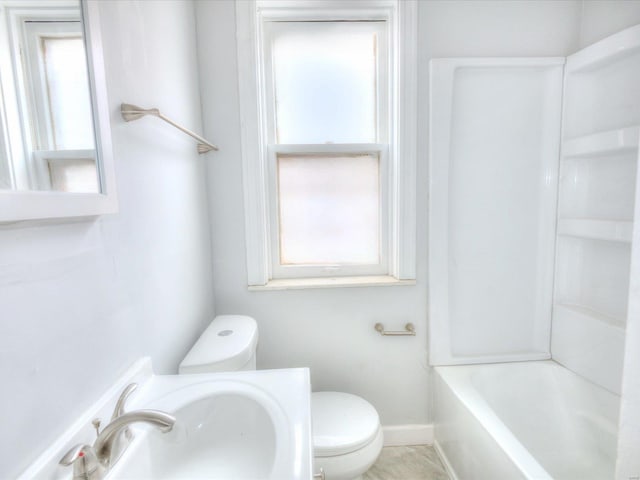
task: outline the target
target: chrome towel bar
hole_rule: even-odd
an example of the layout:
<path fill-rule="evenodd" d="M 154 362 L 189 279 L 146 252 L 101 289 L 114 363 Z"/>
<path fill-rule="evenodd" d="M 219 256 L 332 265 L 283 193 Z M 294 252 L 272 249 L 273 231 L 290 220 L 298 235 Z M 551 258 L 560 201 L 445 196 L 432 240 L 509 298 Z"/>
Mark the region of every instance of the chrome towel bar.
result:
<path fill-rule="evenodd" d="M 148 115 L 154 116 L 159 118 L 180 130 L 195 139 L 199 142 L 197 148 L 200 154 L 206 153 L 212 150 L 218 150 L 217 146 L 209 142 L 202 137 L 171 120 L 159 112 L 158 108 L 144 109 L 133 104 L 121 103 L 121 114 L 124 120 L 128 122 L 136 120 Z"/>
<path fill-rule="evenodd" d="M 382 323 L 376 323 L 374 327 L 376 331 L 378 331 L 381 335 L 386 336 L 416 336 L 415 328 L 413 323 L 406 323 L 404 331 L 385 331 L 384 327 Z"/>

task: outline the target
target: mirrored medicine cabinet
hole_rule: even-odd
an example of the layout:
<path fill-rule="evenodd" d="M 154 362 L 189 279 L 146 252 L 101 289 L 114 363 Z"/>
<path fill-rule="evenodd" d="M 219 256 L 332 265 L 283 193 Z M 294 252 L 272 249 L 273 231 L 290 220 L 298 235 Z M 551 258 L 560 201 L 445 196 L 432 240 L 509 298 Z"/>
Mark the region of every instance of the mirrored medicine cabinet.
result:
<path fill-rule="evenodd" d="M 0 223 L 25 220 L 95 216 L 115 212 L 117 208 L 110 129 L 99 17 L 99 3 L 83 0 L 0 0 Z"/>

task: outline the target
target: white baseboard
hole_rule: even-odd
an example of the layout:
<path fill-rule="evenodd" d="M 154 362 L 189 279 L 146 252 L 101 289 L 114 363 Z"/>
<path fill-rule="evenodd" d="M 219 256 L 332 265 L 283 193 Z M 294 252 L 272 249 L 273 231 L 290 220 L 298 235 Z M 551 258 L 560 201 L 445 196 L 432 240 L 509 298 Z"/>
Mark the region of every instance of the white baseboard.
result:
<path fill-rule="evenodd" d="M 395 425 L 383 426 L 384 442 L 384 446 L 398 446 L 421 445 L 432 445 L 434 438 L 432 424 L 408 424 L 404 425 Z"/>
<path fill-rule="evenodd" d="M 451 480 L 458 480 L 458 478 L 448 459 L 436 439 L 433 444 L 433 445 L 445 468 L 445 469 L 449 476 Z"/>

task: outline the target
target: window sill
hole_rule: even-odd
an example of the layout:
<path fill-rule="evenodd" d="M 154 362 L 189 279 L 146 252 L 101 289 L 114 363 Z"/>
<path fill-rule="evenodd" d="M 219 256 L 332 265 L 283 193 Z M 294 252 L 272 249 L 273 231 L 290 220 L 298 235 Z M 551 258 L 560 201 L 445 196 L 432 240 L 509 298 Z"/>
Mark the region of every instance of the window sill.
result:
<path fill-rule="evenodd" d="M 297 289 L 324 288 L 372 287 L 379 286 L 393 286 L 416 285 L 416 280 L 400 280 L 394 277 L 381 275 L 381 276 L 330 277 L 324 278 L 310 278 L 280 279 L 270 280 L 267 284 L 258 286 L 249 286 L 248 291 L 288 290 Z"/>

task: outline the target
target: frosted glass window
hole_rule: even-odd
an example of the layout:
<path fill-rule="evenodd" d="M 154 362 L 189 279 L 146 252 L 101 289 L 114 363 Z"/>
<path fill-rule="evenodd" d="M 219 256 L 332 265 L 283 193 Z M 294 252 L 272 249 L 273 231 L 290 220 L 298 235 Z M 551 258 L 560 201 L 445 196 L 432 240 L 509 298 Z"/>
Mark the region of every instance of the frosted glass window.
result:
<path fill-rule="evenodd" d="M 377 142 L 377 88 L 379 32 L 383 24 L 375 22 L 282 22 L 273 25 L 272 50 L 276 119 L 276 142 L 285 144 L 366 143 Z"/>
<path fill-rule="evenodd" d="M 91 158 L 83 159 L 80 158 L 76 159 L 59 159 L 48 162 L 52 190 L 79 193 L 92 193 L 101 191 L 98 182 L 98 176 L 96 166 L 95 159 Z"/>
<path fill-rule="evenodd" d="M 42 37 L 42 46 L 48 96 L 48 107 L 54 144 L 52 148 L 58 150 L 75 149 L 94 149 L 94 141 L 89 83 L 83 37 Z"/>
<path fill-rule="evenodd" d="M 278 188 L 280 243 L 280 263 L 286 265 L 375 264 L 379 262 L 380 209 L 379 200 L 380 168 L 378 156 L 369 154 L 345 155 L 279 155 L 278 160 Z"/>

